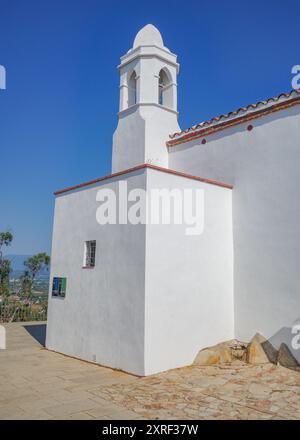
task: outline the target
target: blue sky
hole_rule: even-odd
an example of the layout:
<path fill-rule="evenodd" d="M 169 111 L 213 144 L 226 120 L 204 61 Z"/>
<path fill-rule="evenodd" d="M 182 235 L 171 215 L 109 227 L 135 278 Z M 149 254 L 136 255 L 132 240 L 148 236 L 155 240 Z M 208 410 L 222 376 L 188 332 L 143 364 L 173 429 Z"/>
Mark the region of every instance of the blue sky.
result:
<path fill-rule="evenodd" d="M 50 252 L 54 201 L 53 191 L 111 173 L 111 140 L 117 121 L 119 82 L 117 68 L 120 58 L 131 46 L 137 31 L 149 22 L 160 28 L 166 46 L 178 55 L 181 70 L 178 80 L 180 127 L 186 128 L 203 120 L 291 89 L 291 66 L 300 63 L 299 38 L 299 24 L 300 4 L 297 0 L 231 1 L 163 1 L 37 0 L 0 0 L 0 64 L 5 66 L 7 73 L 7 90 L 0 90 L 0 231 L 10 229 L 14 235 L 14 242 L 8 253 L 31 254 L 40 251 Z"/>

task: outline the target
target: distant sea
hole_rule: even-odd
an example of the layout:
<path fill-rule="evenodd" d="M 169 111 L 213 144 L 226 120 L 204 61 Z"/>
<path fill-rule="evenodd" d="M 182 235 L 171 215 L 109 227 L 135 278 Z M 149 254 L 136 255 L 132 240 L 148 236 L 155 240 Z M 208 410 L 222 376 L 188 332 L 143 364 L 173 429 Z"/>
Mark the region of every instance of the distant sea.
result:
<path fill-rule="evenodd" d="M 24 255 L 12 254 L 8 254 L 3 257 L 11 261 L 12 271 L 10 275 L 10 278 L 19 278 L 19 276 L 27 269 L 24 265 L 24 261 L 33 255 Z M 43 270 L 38 274 L 37 279 L 49 279 L 49 271 L 45 270 Z"/>

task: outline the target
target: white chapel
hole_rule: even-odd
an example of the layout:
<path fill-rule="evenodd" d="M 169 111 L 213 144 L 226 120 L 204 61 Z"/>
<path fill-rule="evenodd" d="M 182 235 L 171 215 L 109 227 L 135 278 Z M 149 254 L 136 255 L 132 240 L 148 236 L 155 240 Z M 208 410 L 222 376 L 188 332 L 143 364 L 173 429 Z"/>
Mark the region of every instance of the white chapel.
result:
<path fill-rule="evenodd" d="M 269 339 L 282 328 L 291 326 L 300 316 L 300 290 L 298 278 L 300 267 L 300 91 L 294 90 L 213 118 L 182 131 L 178 124 L 177 93 L 177 79 L 179 68 L 176 55 L 167 48 L 158 29 L 149 24 L 139 31 L 130 50 L 122 57 L 118 67 L 120 75 L 120 98 L 118 120 L 112 143 L 112 174 L 56 192 L 52 247 L 52 259 L 46 344 L 47 348 L 64 354 L 143 376 L 192 364 L 200 349 L 234 338 L 248 342 L 257 331 Z M 124 188 L 132 196 L 142 190 L 149 196 L 154 190 L 200 191 L 203 196 L 203 226 L 200 234 L 186 234 L 186 224 L 165 224 L 146 222 L 130 222 L 120 216 L 115 223 L 100 224 L 97 215 L 103 194 L 115 194 L 118 200 Z"/>

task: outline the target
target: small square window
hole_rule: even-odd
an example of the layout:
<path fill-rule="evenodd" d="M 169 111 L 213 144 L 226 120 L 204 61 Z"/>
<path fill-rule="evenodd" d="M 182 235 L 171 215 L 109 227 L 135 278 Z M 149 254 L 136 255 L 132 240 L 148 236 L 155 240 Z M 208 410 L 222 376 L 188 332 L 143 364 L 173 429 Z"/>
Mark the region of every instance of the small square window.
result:
<path fill-rule="evenodd" d="M 64 298 L 66 294 L 66 278 L 60 277 L 55 277 L 53 278 L 52 291 L 52 297 L 59 297 Z"/>
<path fill-rule="evenodd" d="M 91 241 L 86 241 L 85 244 L 84 266 L 84 267 L 91 268 L 95 266 L 96 245 L 96 241 L 95 240 Z"/>

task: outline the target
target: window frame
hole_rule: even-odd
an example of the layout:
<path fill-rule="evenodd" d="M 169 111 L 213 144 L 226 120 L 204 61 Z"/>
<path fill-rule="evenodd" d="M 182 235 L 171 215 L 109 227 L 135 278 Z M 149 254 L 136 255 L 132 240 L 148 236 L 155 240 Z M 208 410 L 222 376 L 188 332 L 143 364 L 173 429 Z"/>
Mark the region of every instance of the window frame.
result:
<path fill-rule="evenodd" d="M 67 278 L 65 277 L 60 277 L 54 276 L 52 280 L 52 286 L 51 297 L 54 298 L 65 299 L 66 295 L 67 285 Z"/>
<path fill-rule="evenodd" d="M 172 79 L 172 77 L 169 71 L 166 67 L 165 67 L 159 71 L 158 78 L 158 104 L 166 108 L 173 109 L 174 107 L 174 91 L 173 89 L 174 85 Z"/>
<path fill-rule="evenodd" d="M 129 108 L 137 104 L 137 76 L 135 71 L 134 70 L 128 75 L 127 86 L 127 108 Z"/>
<path fill-rule="evenodd" d="M 83 268 L 88 269 L 92 269 L 95 267 L 96 263 L 96 240 L 86 240 L 84 244 L 84 251 Z"/>

